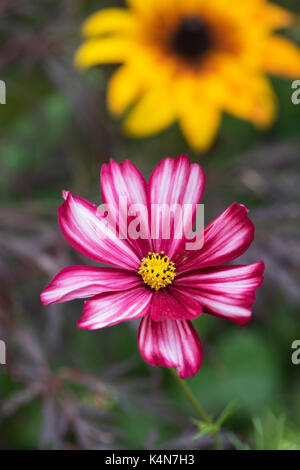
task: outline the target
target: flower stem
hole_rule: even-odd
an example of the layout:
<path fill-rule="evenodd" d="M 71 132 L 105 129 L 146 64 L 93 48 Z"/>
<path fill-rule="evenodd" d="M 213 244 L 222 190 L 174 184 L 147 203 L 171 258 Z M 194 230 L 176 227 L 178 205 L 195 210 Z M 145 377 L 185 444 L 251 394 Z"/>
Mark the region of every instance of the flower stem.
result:
<path fill-rule="evenodd" d="M 186 396 L 196 411 L 198 415 L 205 423 L 209 424 L 213 423 L 212 422 L 210 418 L 202 408 L 198 402 L 197 401 L 194 395 L 184 380 L 180 378 L 179 377 L 175 369 L 171 368 L 170 370 L 172 374 L 176 380 L 179 385 L 180 385 Z"/>
<path fill-rule="evenodd" d="M 207 413 L 203 409 L 200 405 L 192 392 L 185 381 L 178 376 L 176 369 L 170 368 L 171 373 L 178 383 L 189 401 L 196 411 L 201 420 L 208 424 L 213 424 L 213 421 Z M 215 440 L 217 450 L 218 449 L 222 449 L 222 446 L 219 434 L 219 430 L 217 430 L 211 434 Z"/>

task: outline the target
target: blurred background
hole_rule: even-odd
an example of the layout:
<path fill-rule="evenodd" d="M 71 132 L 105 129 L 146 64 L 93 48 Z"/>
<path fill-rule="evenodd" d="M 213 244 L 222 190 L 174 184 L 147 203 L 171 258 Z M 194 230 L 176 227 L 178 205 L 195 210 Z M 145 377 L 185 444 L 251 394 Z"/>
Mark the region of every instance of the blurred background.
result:
<path fill-rule="evenodd" d="M 44 0 L 40 2 L 21 0 L 2 0 L 0 6 L 0 79 L 7 83 L 6 105 L 0 105 L 0 338 L 7 344 L 7 365 L 0 365 L 0 448 L 13 449 L 149 449 L 153 448 L 206 449 L 213 445 L 209 436 L 193 439 L 197 430 L 191 419 L 195 414 L 167 370 L 148 366 L 139 355 L 136 336 L 138 325 L 132 322 L 93 332 L 77 330 L 76 323 L 81 314 L 83 302 L 77 301 L 45 307 L 40 304 L 39 293 L 61 268 L 74 264 L 89 264 L 88 260 L 71 248 L 60 233 L 57 221 L 57 209 L 61 202 L 61 189 L 65 188 L 82 197 L 100 204 L 99 173 L 102 164 L 111 156 L 118 161 L 129 159 L 139 166 L 146 178 L 161 158 L 187 153 L 192 161 L 201 163 L 208 176 L 204 199 L 206 224 L 234 201 L 246 204 L 256 228 L 255 242 L 241 261 L 249 263 L 263 259 L 266 265 L 265 283 L 258 292 L 252 321 L 245 329 L 205 314 L 195 322 L 204 346 L 205 357 L 201 372 L 187 381 L 206 411 L 215 415 L 234 399 L 238 405 L 237 412 L 224 424 L 223 437 L 226 448 L 300 448 L 300 367 L 291 363 L 291 343 L 300 337 L 300 248 L 299 244 L 300 212 L 300 107 L 291 103 L 291 81 L 272 79 L 279 100 L 280 112 L 277 121 L 267 132 L 259 133 L 248 123 L 224 115 L 221 129 L 211 150 L 205 155 L 192 154 L 176 125 L 157 136 L 142 140 L 126 139 L 121 133 L 119 123 L 108 116 L 105 104 L 106 81 L 115 67 L 96 67 L 85 72 L 77 72 L 73 66 L 73 55 L 80 42 L 79 27 L 88 15 L 102 7 L 124 5 L 120 0 Z M 300 14 L 299 0 L 282 0 L 280 4 Z M 286 34 L 300 44 L 300 21 Z"/>

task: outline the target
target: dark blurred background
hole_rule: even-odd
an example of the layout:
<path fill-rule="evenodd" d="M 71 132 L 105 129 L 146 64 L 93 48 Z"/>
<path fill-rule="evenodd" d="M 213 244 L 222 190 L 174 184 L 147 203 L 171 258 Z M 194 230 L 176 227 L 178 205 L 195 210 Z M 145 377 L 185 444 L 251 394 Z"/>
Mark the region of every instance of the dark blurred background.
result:
<path fill-rule="evenodd" d="M 2 0 L 0 4 L 0 78 L 7 83 L 7 105 L 0 105 L 0 337 L 7 345 L 7 366 L 0 365 L 0 448 L 17 449 L 103 448 L 107 449 L 188 448 L 208 448 L 213 444 L 208 436 L 193 440 L 196 429 L 191 420 L 193 412 L 167 370 L 147 366 L 139 356 L 136 335 L 138 325 L 133 322 L 94 332 L 79 330 L 75 326 L 82 309 L 82 301 L 44 307 L 40 304 L 39 293 L 59 269 L 72 264 L 87 264 L 88 260 L 71 248 L 60 233 L 57 221 L 57 209 L 61 202 L 61 188 L 100 204 L 99 179 L 100 166 L 111 156 L 118 161 L 129 159 L 139 166 L 147 177 L 161 158 L 187 153 L 192 161 L 203 164 L 208 180 L 204 197 L 206 224 L 234 201 L 244 203 L 251 209 L 250 216 L 256 227 L 256 241 L 241 262 L 252 262 L 263 259 L 266 265 L 265 283 L 258 293 L 252 321 L 245 329 L 204 314 L 195 322 L 204 346 L 205 356 L 203 367 L 195 377 L 187 381 L 206 410 L 215 415 L 228 403 L 236 399 L 239 408 L 223 428 L 224 447 L 251 448 L 300 448 L 300 367 L 291 363 L 291 343 L 300 337 L 300 239 L 300 107 L 291 103 L 291 81 L 272 79 L 279 101 L 280 111 L 278 119 L 268 132 L 258 133 L 250 124 L 225 116 L 217 139 L 210 152 L 201 156 L 193 153 L 187 146 L 176 125 L 158 136 L 142 140 L 126 139 L 121 133 L 119 123 L 108 116 L 105 104 L 106 83 L 114 67 L 99 67 L 80 73 L 73 68 L 73 54 L 80 42 L 79 27 L 84 19 L 99 8 L 124 4 L 113 0 L 44 0 L 40 2 L 21 0 Z M 300 44 L 300 21 L 285 34 Z M 299 0 L 277 2 L 300 14 Z"/>

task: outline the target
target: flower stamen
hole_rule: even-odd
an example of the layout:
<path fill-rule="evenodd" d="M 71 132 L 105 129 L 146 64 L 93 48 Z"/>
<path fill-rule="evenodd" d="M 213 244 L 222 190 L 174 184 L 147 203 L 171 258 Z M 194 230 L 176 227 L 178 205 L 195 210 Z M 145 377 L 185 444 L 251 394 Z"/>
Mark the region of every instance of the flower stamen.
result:
<path fill-rule="evenodd" d="M 149 285 L 153 289 L 158 290 L 171 284 L 176 276 L 174 264 L 163 252 L 159 253 L 149 252 L 147 258 L 143 258 L 141 264 L 138 274 L 140 274 L 145 284 Z"/>

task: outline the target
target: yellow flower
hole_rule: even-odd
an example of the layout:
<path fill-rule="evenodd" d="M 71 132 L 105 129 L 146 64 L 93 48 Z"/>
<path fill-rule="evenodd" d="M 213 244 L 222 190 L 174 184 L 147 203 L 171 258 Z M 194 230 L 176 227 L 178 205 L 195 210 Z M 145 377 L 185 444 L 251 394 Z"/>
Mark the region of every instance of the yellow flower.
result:
<path fill-rule="evenodd" d="M 86 39 L 77 52 L 75 62 L 82 69 L 96 64 L 115 63 L 121 64 L 110 80 L 108 90 L 108 108 L 115 116 L 120 116 L 129 108 L 123 127 L 129 135 L 142 137 L 157 133 L 177 120 L 186 139 L 194 149 L 204 151 L 211 145 L 219 127 L 223 111 L 253 123 L 261 129 L 270 125 L 276 116 L 276 99 L 266 73 L 292 78 L 300 78 L 300 48 L 274 32 L 278 29 L 289 26 L 295 20 L 291 13 L 280 7 L 265 0 L 243 0 L 239 1 L 225 0 L 127 0 L 129 9 L 113 8 L 101 10 L 90 17 L 83 25 L 83 33 Z"/>

